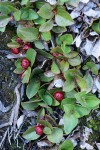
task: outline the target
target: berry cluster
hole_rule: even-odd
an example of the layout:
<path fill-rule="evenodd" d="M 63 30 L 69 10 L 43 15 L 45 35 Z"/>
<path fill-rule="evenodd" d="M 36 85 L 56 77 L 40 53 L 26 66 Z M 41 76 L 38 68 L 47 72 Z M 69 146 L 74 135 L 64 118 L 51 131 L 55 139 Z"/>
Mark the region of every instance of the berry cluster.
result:
<path fill-rule="evenodd" d="M 19 48 L 12 48 L 11 51 L 13 54 L 19 54 L 21 51 L 21 49 L 24 53 L 31 48 L 33 47 L 29 44 L 31 43 L 25 43 L 22 39 L 18 38 L 17 37 L 16 42 L 20 45 Z M 21 62 L 21 65 L 23 69 L 27 69 L 30 65 L 30 61 L 26 58 L 23 58 Z"/>

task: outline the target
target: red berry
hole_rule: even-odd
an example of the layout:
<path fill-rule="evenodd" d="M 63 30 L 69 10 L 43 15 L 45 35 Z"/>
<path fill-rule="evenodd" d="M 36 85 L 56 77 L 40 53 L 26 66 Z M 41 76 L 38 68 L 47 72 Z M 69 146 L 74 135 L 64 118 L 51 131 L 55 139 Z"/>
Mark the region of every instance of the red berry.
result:
<path fill-rule="evenodd" d="M 43 127 L 42 127 L 38 125 L 35 127 L 36 134 L 41 135 L 43 134 Z"/>
<path fill-rule="evenodd" d="M 30 65 L 30 61 L 26 58 L 24 58 L 21 62 L 21 64 L 22 68 L 27 69 Z"/>
<path fill-rule="evenodd" d="M 12 48 L 11 51 L 13 54 L 17 54 L 21 51 L 17 48 Z"/>
<path fill-rule="evenodd" d="M 23 40 L 19 38 L 18 39 L 17 37 L 16 42 L 21 45 L 24 44 Z"/>
<path fill-rule="evenodd" d="M 33 47 L 29 44 L 31 43 L 28 43 L 24 45 L 23 50 L 26 51 L 31 48 Z"/>
<path fill-rule="evenodd" d="M 55 92 L 53 95 L 56 100 L 61 101 L 63 100 L 64 96 L 63 92 L 58 91 L 60 92 Z"/>

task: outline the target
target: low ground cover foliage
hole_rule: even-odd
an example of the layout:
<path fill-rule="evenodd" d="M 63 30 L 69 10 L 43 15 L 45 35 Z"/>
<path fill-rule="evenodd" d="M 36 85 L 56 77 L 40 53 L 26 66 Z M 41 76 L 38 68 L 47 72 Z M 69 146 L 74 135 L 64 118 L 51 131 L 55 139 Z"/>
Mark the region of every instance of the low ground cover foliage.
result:
<path fill-rule="evenodd" d="M 49 141 L 53 143 L 60 144 L 59 150 L 68 150 L 72 150 L 73 146 L 72 142 L 67 138 L 63 143 L 63 137 L 67 137 L 78 124 L 80 118 L 89 114 L 93 110 L 99 108 L 100 100 L 91 92 L 93 87 L 93 80 L 92 75 L 97 76 L 98 74 L 98 65 L 94 63 L 92 59 L 83 60 L 83 55 L 79 52 L 79 48 L 76 47 L 74 43 L 74 36 L 69 30 L 69 26 L 73 25 L 74 21 L 70 15 L 70 11 L 66 10 L 66 5 L 69 5 L 75 8 L 79 2 L 78 0 L 75 1 L 71 0 L 46 1 L 30 0 L 21 0 L 23 1 L 7 2 L 0 2 L 0 31 L 3 32 L 5 31 L 8 24 L 12 24 L 12 25 L 16 31 L 15 35 L 8 44 L 8 46 L 11 50 L 13 56 L 18 56 L 15 62 L 15 67 L 14 73 L 18 74 L 19 78 L 21 78 L 21 82 L 26 85 L 26 99 L 22 101 L 21 105 L 23 109 L 35 111 L 38 113 L 35 124 L 30 127 L 24 132 L 22 136 L 29 141 L 37 140 L 45 136 Z M 89 27 L 96 32 L 100 34 L 100 21 L 96 21 Z M 56 110 L 60 116 L 57 120 L 53 117 Z M 59 124 L 61 118 L 63 120 L 61 124 Z"/>

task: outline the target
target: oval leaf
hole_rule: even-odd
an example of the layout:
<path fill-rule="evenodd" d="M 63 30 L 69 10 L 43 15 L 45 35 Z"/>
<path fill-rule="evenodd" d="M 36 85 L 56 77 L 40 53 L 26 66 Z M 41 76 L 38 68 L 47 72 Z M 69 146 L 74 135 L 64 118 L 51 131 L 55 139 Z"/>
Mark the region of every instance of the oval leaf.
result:
<path fill-rule="evenodd" d="M 28 85 L 26 90 L 26 94 L 29 99 L 33 97 L 38 91 L 40 87 L 40 81 L 35 79 L 31 79 Z"/>

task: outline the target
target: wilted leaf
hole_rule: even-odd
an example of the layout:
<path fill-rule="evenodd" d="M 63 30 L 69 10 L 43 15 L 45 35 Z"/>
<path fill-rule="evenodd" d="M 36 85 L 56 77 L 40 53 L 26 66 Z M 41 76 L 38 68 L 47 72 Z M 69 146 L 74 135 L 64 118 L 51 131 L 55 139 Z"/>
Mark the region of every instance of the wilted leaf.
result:
<path fill-rule="evenodd" d="M 6 45 L 10 48 L 19 48 L 20 45 L 16 42 L 11 42 Z"/>

